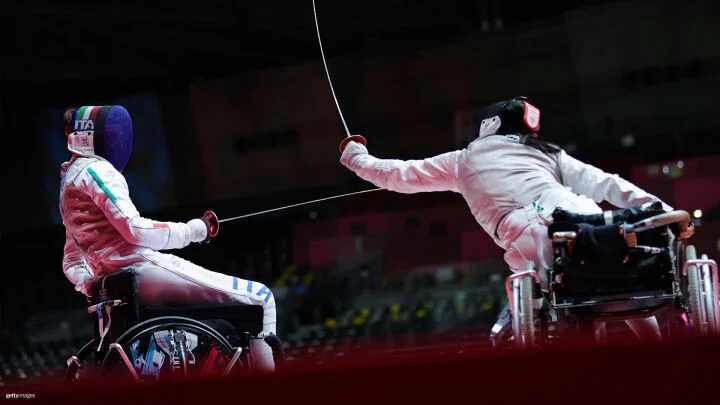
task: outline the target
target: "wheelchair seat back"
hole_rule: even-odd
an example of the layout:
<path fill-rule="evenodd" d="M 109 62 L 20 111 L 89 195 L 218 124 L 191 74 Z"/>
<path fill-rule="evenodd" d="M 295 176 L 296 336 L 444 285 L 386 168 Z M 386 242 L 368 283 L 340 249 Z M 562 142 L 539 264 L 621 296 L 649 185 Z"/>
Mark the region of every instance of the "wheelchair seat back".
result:
<path fill-rule="evenodd" d="M 103 328 L 107 327 L 109 321 L 109 327 L 103 339 L 103 346 L 106 347 L 126 331 L 140 321 L 138 287 L 134 270 L 122 270 L 98 279 L 91 288 L 90 304 L 97 305 L 109 301 L 120 300 L 122 305 L 100 308 L 92 313 L 93 321 L 93 337 L 98 339 L 101 335 L 100 316 L 103 321 Z"/>

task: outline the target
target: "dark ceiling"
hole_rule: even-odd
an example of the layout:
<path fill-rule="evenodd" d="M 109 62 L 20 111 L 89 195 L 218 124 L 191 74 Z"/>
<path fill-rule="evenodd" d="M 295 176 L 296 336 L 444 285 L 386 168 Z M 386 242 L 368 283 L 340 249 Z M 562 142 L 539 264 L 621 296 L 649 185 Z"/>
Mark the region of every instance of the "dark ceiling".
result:
<path fill-rule="evenodd" d="M 119 88 L 165 85 L 233 74 L 239 72 L 321 59 L 314 22 L 312 0 L 264 0 L 140 1 L 106 2 L 79 0 L 52 1 L 48 0 L 3 0 L 1 7 L 6 39 L 2 67 L 2 83 L 62 89 L 69 87 L 77 88 L 101 81 L 107 89 L 110 83 Z M 431 46 L 483 34 L 483 21 L 489 17 L 502 16 L 506 30 L 535 19 L 556 17 L 573 2 L 573 7 L 598 3 L 602 1 L 505 2 L 498 0 L 461 1 L 457 0 L 430 1 L 374 0 L 357 1 L 315 0 L 325 54 L 329 58 L 349 53 L 382 54 L 396 50 Z"/>

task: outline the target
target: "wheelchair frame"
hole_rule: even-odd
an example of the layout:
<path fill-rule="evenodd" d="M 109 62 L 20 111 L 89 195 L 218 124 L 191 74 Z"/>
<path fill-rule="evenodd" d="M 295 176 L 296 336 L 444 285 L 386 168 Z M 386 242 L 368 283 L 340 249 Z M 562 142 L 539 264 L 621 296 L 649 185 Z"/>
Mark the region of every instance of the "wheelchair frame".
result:
<path fill-rule="evenodd" d="M 101 301 L 86 308 L 89 314 L 97 314 L 97 334 L 74 355 L 68 358 L 64 380 L 70 384 L 79 380 L 83 362 L 92 354 L 94 356 L 93 363 L 99 374 L 107 374 L 108 361 L 114 353 L 119 357 L 121 363 L 136 383 L 143 383 L 126 352 L 126 348 L 120 342 L 147 333 L 154 328 L 160 328 L 180 325 L 201 331 L 218 343 L 228 361 L 220 375 L 228 376 L 239 364 L 245 372 L 250 372 L 252 367 L 252 355 L 250 349 L 250 341 L 263 339 L 272 349 L 277 368 L 284 359 L 282 343 L 275 334 L 264 336 L 260 333 L 254 334 L 246 330 L 241 330 L 235 325 L 231 325 L 234 332 L 239 334 L 239 345 L 234 346 L 218 331 L 202 321 L 217 320 L 224 320 L 216 316 L 194 316 L 193 314 L 204 312 L 208 314 L 229 308 L 209 308 L 205 307 L 169 309 L 170 316 L 149 316 L 143 320 L 139 315 L 141 306 L 134 298 L 137 292 L 131 292 L 131 299 L 109 299 L 104 289 L 104 277 L 97 281 L 95 285 L 102 285 Z M 185 331 L 178 329 L 183 333 L 176 335 L 177 330 L 169 330 L 169 346 L 171 350 L 171 368 L 173 375 L 180 374 L 179 378 L 186 378 L 188 374 L 188 354 L 184 343 Z M 129 321 L 130 326 L 124 329 L 114 342 L 105 342 L 112 324 L 112 309 L 132 306 L 139 319 Z M 253 319 L 243 319 L 250 323 L 258 323 L 262 329 L 262 307 L 255 305 L 245 305 L 237 307 L 255 310 L 260 315 L 253 314 Z M 132 270 L 128 270 L 132 286 L 136 287 Z M 215 361 L 218 356 L 213 356 L 211 361 Z M 181 316 L 172 313 L 188 314 Z M 256 326 L 247 329 L 257 330 Z M 163 310 L 154 310 L 162 314 Z M 200 374 L 205 371 L 206 364 Z M 153 310 L 147 310 L 151 315 Z"/>
<path fill-rule="evenodd" d="M 201 325 L 208 329 L 210 334 L 218 332 L 203 323 L 190 318 L 178 317 L 158 317 L 149 319 L 126 331 L 117 341 L 123 340 L 123 337 L 136 335 L 146 333 L 152 323 L 156 323 L 160 321 L 165 322 L 162 324 L 156 324 L 155 327 L 166 327 L 180 323 L 196 324 L 196 326 Z M 237 347 L 231 348 L 233 355 L 223 371 L 221 375 L 227 376 L 239 361 L 243 368 L 249 371 L 251 362 L 250 360 L 249 341 L 251 338 L 248 332 L 243 332 L 247 337 L 243 340 L 247 343 Z M 140 383 L 141 379 L 135 370 L 132 363 L 128 357 L 124 347 L 120 344 L 115 342 L 108 345 L 108 353 L 103 360 L 101 367 L 104 366 L 109 355 L 113 350 L 116 351 L 123 364 L 136 382 Z M 175 334 L 176 330 L 171 329 L 170 339 L 171 345 L 180 360 L 181 378 L 187 378 L 188 357 L 185 348 L 184 341 L 175 339 Z M 175 372 L 178 364 L 173 364 L 171 369 Z M 173 362 L 178 361 L 174 358 L 171 358 Z"/>
<path fill-rule="evenodd" d="M 672 291 L 635 291 L 631 293 L 610 295 L 577 301 L 567 300 L 554 290 L 553 269 L 548 270 L 548 293 L 544 301 L 554 313 L 553 320 L 557 321 L 559 331 L 568 326 L 564 323 L 566 314 L 581 308 L 597 311 L 585 316 L 585 321 L 601 320 L 606 322 L 650 317 L 668 309 L 668 305 L 680 306 L 683 311 L 690 312 L 693 332 L 701 336 L 720 333 L 720 296 L 717 263 L 704 255 L 698 260 L 694 247 L 685 241 L 676 240 L 676 250 L 682 249 L 682 255 L 676 255 L 673 265 Z M 539 342 L 536 330 L 537 313 L 536 301 L 538 297 L 537 290 L 541 280 L 532 263 L 528 262 L 524 271 L 513 274 L 506 279 L 506 290 L 513 320 L 512 325 L 515 337 L 515 347 L 523 350 L 537 347 Z M 689 214 L 685 211 L 674 211 L 669 213 L 656 215 L 632 224 L 620 224 L 629 247 L 635 248 L 654 249 L 658 248 L 637 245 L 634 233 L 677 223 L 683 232 L 689 221 Z M 573 232 L 553 232 L 553 245 L 565 243 L 561 249 L 567 249 L 567 243 L 573 243 L 577 235 Z M 547 330 L 543 330 L 543 341 L 547 343 Z M 688 304 L 679 304 L 687 297 Z"/>

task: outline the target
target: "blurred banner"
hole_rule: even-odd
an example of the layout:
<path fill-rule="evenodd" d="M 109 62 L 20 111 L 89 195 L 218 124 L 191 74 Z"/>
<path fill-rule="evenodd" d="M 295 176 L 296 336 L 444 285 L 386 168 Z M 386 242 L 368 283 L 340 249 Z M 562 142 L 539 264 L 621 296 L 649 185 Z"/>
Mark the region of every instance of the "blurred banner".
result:
<path fill-rule="evenodd" d="M 130 190 L 130 196 L 141 214 L 145 215 L 164 209 L 174 207 L 176 203 L 173 186 L 173 178 L 170 168 L 166 146 L 166 137 L 159 102 L 154 94 L 145 93 L 108 100 L 103 104 L 115 104 L 124 106 L 130 114 L 133 122 L 133 150 L 127 166 L 123 171 Z M 47 203 L 48 220 L 57 225 L 61 224 L 58 203 L 60 177 L 59 173 L 61 164 L 70 159 L 71 155 L 67 148 L 67 138 L 63 135 L 62 120 L 64 107 L 49 109 L 40 113 L 37 119 L 40 133 L 44 140 L 46 158 L 43 161 L 44 167 L 44 187 Z"/>
<path fill-rule="evenodd" d="M 196 127 L 207 181 L 206 187 L 208 198 L 215 199 L 241 198 L 266 193 L 338 184 L 350 174 L 339 162 L 338 143 L 346 136 L 318 55 L 318 63 L 245 74 L 223 79 L 195 83 L 191 87 L 191 100 L 194 107 Z M 465 49 L 444 48 L 420 52 L 415 59 L 402 55 L 369 61 L 356 57 L 328 61 L 338 99 L 351 133 L 367 136 L 370 152 L 380 157 L 408 159 L 446 152 L 452 147 L 452 124 L 447 107 L 467 98 L 472 91 L 463 80 L 473 74 L 470 66 L 451 67 L 444 63 L 448 58 L 461 61 Z"/>
<path fill-rule="evenodd" d="M 214 81 L 197 83 L 191 86 L 191 101 L 193 105 L 200 153 L 206 176 L 207 199 L 224 200 L 249 197 L 267 193 L 335 184 L 340 180 L 338 145 L 343 136 L 333 103 L 325 97 L 329 90 L 320 70 L 305 68 L 292 68 L 287 71 L 268 71 Z"/>
<path fill-rule="evenodd" d="M 669 147 L 668 142 L 677 142 L 676 135 L 691 130 L 717 126 L 715 92 L 707 90 L 710 72 L 720 56 L 716 39 L 720 34 L 720 27 L 716 20 L 715 5 L 711 2 L 623 2 L 572 10 L 565 14 L 565 25 L 572 56 L 572 74 L 578 85 L 578 102 L 582 104 L 587 130 L 590 136 L 607 141 L 631 131 L 650 138 Z"/>
<path fill-rule="evenodd" d="M 583 147 L 634 153 L 651 160 L 663 160 L 678 153 L 698 155 L 698 150 L 711 145 L 710 140 L 718 130 L 715 94 L 717 79 L 716 68 L 720 59 L 716 38 L 720 35 L 720 26 L 716 22 L 709 2 L 672 3 L 666 1 L 655 4 L 626 2 L 570 10 L 556 23 L 540 24 L 532 30 L 483 40 L 476 45 L 478 53 L 492 56 L 477 64 L 471 55 L 472 47 L 467 45 L 467 63 L 475 63 L 475 77 L 464 78 L 469 85 L 474 84 L 479 92 L 472 102 L 463 105 L 457 100 L 453 121 L 456 146 L 462 147 L 477 136 L 481 108 L 490 102 L 520 95 L 527 95 L 542 112 L 541 136 L 559 143 L 571 153 Z M 495 100 L 480 101 L 497 92 L 503 95 Z M 482 80 L 485 73 L 496 80 Z"/>

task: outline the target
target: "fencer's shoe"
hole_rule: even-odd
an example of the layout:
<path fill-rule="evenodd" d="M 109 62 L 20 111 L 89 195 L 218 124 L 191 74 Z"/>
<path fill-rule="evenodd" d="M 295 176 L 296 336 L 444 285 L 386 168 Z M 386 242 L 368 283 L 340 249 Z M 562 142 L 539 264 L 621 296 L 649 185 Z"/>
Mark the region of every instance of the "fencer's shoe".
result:
<path fill-rule="evenodd" d="M 514 339 L 514 336 L 512 328 L 512 316 L 509 303 L 508 302 L 501 311 L 497 320 L 493 326 L 489 337 L 492 344 L 493 348 L 497 348 L 507 344 Z"/>

